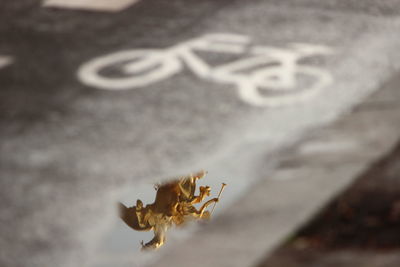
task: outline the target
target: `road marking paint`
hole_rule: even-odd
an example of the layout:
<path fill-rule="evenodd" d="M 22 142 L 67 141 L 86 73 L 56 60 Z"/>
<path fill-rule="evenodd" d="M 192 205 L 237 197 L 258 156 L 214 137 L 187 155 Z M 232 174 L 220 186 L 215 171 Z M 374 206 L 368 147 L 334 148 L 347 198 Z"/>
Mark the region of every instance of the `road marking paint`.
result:
<path fill-rule="evenodd" d="M 45 0 L 43 4 L 44 7 L 51 7 L 71 9 L 81 9 L 86 10 L 97 11 L 116 12 L 121 11 L 136 3 L 141 0 Z"/>
<path fill-rule="evenodd" d="M 293 104 L 308 99 L 332 83 L 333 79 L 328 71 L 308 63 L 301 63 L 301 59 L 308 57 L 331 55 L 334 51 L 328 47 L 319 45 L 299 43 L 294 43 L 285 48 L 266 46 L 256 46 L 251 44 L 251 39 L 246 36 L 227 33 L 219 33 L 217 34 L 208 34 L 175 45 L 164 49 L 136 49 L 116 52 L 90 60 L 82 65 L 78 71 L 78 76 L 82 83 L 96 88 L 108 90 L 127 90 L 146 86 L 168 78 L 181 72 L 185 66 L 195 75 L 205 80 L 223 84 L 231 84 L 235 86 L 241 99 L 251 105 L 265 107 L 273 107 Z M 239 59 L 221 65 L 211 66 L 195 52 L 200 50 L 206 52 L 237 55 Z M 104 73 L 108 69 L 117 70 L 118 76 L 109 77 Z"/>

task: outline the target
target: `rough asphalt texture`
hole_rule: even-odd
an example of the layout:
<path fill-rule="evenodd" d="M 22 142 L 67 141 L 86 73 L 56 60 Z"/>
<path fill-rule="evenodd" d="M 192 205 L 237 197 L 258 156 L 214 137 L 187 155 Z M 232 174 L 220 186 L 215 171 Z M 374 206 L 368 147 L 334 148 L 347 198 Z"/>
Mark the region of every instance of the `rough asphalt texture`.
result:
<path fill-rule="evenodd" d="M 399 266 L 400 262 L 399 252 L 400 248 L 399 231 L 400 211 L 399 207 L 400 195 L 400 181 L 399 177 L 400 163 L 400 146 L 398 143 L 394 150 L 385 158 L 374 164 L 364 173 L 346 190 L 329 203 L 320 213 L 286 243 L 259 264 L 258 267 L 289 267 L 316 266 L 325 267 L 334 266 L 341 267 L 356 266 L 379 267 L 394 267 Z"/>
<path fill-rule="evenodd" d="M 186 240 L 167 247 L 162 251 L 158 251 L 163 255 L 151 267 L 172 266 L 183 266 L 189 261 L 192 267 L 210 266 L 253 267 L 269 254 L 300 227 L 309 221 L 330 199 L 343 191 L 358 177 L 367 171 L 371 165 L 387 155 L 399 142 L 400 130 L 399 91 L 400 75 L 395 75 L 378 90 L 333 123 L 311 130 L 297 143 L 289 146 L 273 156 L 265 158 L 262 153 L 255 157 L 244 155 L 239 159 L 232 158 L 230 163 L 236 167 L 237 177 L 257 177 L 260 173 L 264 176 L 244 192 L 211 223 L 201 228 Z M 225 163 L 221 168 L 231 170 L 235 168 Z M 258 152 L 263 149 L 252 147 L 252 153 Z M 268 168 L 266 163 L 271 164 L 271 158 L 277 162 Z"/>
<path fill-rule="evenodd" d="M 240 153 L 250 153 L 250 145 L 266 148 L 262 153 L 264 161 L 272 161 L 270 153 L 298 139 L 306 129 L 330 122 L 379 87 L 380 83 L 400 68 L 400 55 L 398 51 L 400 40 L 398 36 L 400 4 L 396 1 L 306 1 L 239 1 L 145 0 L 117 14 L 43 8 L 37 0 L 3 2 L 0 8 L 0 55 L 13 57 L 13 63 L 0 69 L 1 199 L 0 266 L 84 266 L 89 260 L 99 237 L 113 216 L 114 201 L 123 187 L 146 181 L 151 182 L 215 165 L 221 158 L 240 157 Z M 249 36 L 258 44 L 282 47 L 292 42 L 309 42 L 333 47 L 337 54 L 310 62 L 332 73 L 335 82 L 310 101 L 300 104 L 276 109 L 253 107 L 239 100 L 235 89 L 230 86 L 206 82 L 187 72 L 144 88 L 121 92 L 103 91 L 85 86 L 77 80 L 76 69 L 89 59 L 116 51 L 135 48 L 164 48 L 203 34 L 214 32 L 232 32 Z M 232 168 L 220 171 L 231 179 L 236 179 Z M 266 174 L 260 172 L 254 180 L 261 178 Z M 241 151 L 232 155 L 240 147 Z"/>

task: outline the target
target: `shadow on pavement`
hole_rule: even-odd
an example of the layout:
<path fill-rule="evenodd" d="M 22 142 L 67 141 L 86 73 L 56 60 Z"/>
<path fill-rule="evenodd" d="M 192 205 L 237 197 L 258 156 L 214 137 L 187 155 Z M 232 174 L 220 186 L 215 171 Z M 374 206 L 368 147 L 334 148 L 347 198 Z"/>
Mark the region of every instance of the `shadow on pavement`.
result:
<path fill-rule="evenodd" d="M 353 266 L 376 267 L 395 267 L 400 266 L 400 161 L 400 143 L 398 143 L 394 150 L 386 157 L 371 166 L 353 185 L 332 201 L 313 219 L 258 266 L 263 267 L 276 267 L 283 266 L 288 267 L 317 266 L 326 267 L 330 266 L 341 267 Z"/>

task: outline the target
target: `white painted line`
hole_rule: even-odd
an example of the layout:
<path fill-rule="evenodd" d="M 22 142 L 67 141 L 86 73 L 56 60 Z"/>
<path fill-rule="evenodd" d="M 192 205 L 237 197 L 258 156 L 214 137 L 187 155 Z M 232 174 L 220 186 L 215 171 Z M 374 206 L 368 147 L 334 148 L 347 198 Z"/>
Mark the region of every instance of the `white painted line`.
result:
<path fill-rule="evenodd" d="M 53 7 L 71 9 L 81 9 L 86 10 L 97 11 L 116 12 L 121 11 L 136 3 L 141 0 L 44 0 L 43 7 Z"/>
<path fill-rule="evenodd" d="M 2 68 L 12 63 L 13 61 L 13 59 L 11 57 L 7 56 L 1 56 L 0 54 L 0 68 Z"/>

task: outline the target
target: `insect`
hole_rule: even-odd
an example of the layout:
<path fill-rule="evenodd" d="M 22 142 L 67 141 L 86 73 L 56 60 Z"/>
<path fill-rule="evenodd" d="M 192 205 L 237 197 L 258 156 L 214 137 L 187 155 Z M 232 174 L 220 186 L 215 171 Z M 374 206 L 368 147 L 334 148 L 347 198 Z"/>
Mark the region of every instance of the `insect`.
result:
<path fill-rule="evenodd" d="M 127 208 L 124 204 L 119 203 L 119 214 L 121 219 L 131 228 L 138 231 L 154 231 L 154 238 L 147 243 L 141 242 L 142 250 L 152 249 L 156 249 L 160 247 L 165 243 L 166 237 L 166 233 L 173 225 L 180 226 L 191 220 L 201 220 L 210 219 L 212 213 L 226 185 L 223 183 L 218 196 L 207 201 L 198 209 L 193 205 L 202 202 L 206 197 L 210 195 L 211 188 L 208 186 L 200 186 L 199 191 L 199 195 L 195 195 L 197 181 L 205 176 L 206 172 L 203 171 L 155 186 L 157 192 L 154 203 L 144 206 L 142 201 L 138 199 L 135 206 Z M 209 211 L 205 209 L 212 204 L 214 204 L 213 209 Z"/>

